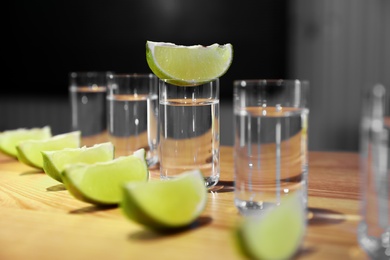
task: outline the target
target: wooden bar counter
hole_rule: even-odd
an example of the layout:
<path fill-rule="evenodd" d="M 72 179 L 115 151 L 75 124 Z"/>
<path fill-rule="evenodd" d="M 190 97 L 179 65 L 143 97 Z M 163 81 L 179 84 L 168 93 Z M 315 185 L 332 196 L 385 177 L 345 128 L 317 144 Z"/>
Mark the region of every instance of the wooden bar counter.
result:
<path fill-rule="evenodd" d="M 233 147 L 221 147 L 221 179 L 216 190 L 209 193 L 207 208 L 190 230 L 172 234 L 162 234 L 156 233 L 126 219 L 118 207 L 100 208 L 77 200 L 69 194 L 62 184 L 52 179 L 45 174 L 4 155 L 0 155 L 0 260 L 35 259 L 107 259 L 111 260 L 120 259 L 243 259 L 236 247 L 233 234 L 234 227 L 241 218 L 233 203 Z M 309 152 L 309 224 L 303 245 L 296 259 L 308 259 L 325 260 L 368 259 L 357 243 L 356 229 L 359 221 L 359 193 L 358 154 L 339 152 Z M 158 176 L 157 170 L 151 170 L 154 177 Z"/>

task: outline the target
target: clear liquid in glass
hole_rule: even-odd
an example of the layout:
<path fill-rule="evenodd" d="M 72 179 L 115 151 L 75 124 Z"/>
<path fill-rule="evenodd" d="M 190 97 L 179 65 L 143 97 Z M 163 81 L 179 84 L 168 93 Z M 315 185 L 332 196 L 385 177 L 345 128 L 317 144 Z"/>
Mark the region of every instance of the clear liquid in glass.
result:
<path fill-rule="evenodd" d="M 205 183 L 206 187 L 210 187 L 214 186 L 218 183 L 220 171 L 219 164 L 219 144 L 220 140 L 219 119 L 219 100 L 215 99 L 197 99 L 193 100 L 183 99 L 169 99 L 165 101 L 160 101 L 159 111 L 160 115 L 160 151 L 159 155 L 160 161 L 160 173 L 162 179 L 169 179 L 185 171 L 196 169 L 200 169 L 205 177 Z"/>
<path fill-rule="evenodd" d="M 144 148 L 147 152 L 147 156 L 148 164 L 150 165 L 156 162 L 158 157 L 157 151 L 158 145 L 158 129 L 157 125 L 158 115 L 158 95 L 146 95 L 123 94 L 119 95 L 107 96 L 108 106 L 108 127 L 109 139 L 114 145 L 116 150 L 123 155 L 130 154 L 139 149 Z"/>
<path fill-rule="evenodd" d="M 383 128 L 377 125 L 380 121 L 375 122 L 371 121 L 373 128 L 364 127 L 362 133 L 363 137 L 361 141 L 361 188 L 362 192 L 361 209 L 362 219 L 358 226 L 357 233 L 358 242 L 371 259 L 386 260 L 390 259 L 390 121 L 388 117 L 383 119 Z"/>
<path fill-rule="evenodd" d="M 71 116 L 72 124 L 72 131 L 80 130 L 83 136 L 90 136 L 102 133 L 106 130 L 106 87 L 102 86 L 89 87 L 71 87 L 69 90 L 70 94 L 71 108 L 72 118 Z"/>
<path fill-rule="evenodd" d="M 295 108 L 261 107 L 248 107 L 241 110 L 235 111 L 235 152 L 234 156 L 235 162 L 235 205 L 243 215 L 261 214 L 262 211 L 279 204 L 282 197 L 287 196 L 295 191 L 301 191 L 303 203 L 307 206 L 307 177 L 308 173 L 307 160 L 307 130 L 308 110 Z"/>

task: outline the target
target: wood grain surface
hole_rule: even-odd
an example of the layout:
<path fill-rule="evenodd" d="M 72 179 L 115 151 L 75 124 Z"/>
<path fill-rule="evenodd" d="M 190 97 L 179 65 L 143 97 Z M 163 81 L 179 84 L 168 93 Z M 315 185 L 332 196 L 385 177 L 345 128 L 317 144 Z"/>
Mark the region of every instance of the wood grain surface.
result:
<path fill-rule="evenodd" d="M 203 214 L 189 230 L 171 234 L 158 234 L 126 219 L 118 207 L 100 208 L 77 200 L 70 195 L 63 185 L 41 172 L 22 164 L 15 159 L 0 154 L 0 260 L 35 259 L 208 259 L 243 259 L 236 247 L 233 234 L 234 229 L 241 218 L 233 203 L 233 147 L 221 147 L 221 179 L 217 187 L 208 193 L 208 204 Z M 359 219 L 359 195 L 358 154 L 338 152 L 309 152 L 309 224 L 303 245 L 296 259 L 367 259 L 363 251 L 359 248 L 356 237 L 356 230 Z M 158 178 L 157 166 L 151 170 L 153 178 Z"/>

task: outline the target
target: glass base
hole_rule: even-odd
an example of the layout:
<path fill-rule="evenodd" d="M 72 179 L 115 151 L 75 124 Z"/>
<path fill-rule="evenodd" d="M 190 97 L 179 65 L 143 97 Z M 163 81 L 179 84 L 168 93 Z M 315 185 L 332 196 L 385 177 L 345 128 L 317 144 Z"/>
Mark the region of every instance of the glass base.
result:
<path fill-rule="evenodd" d="M 156 156 L 152 157 L 146 159 L 148 167 L 153 166 L 158 163 L 158 157 Z"/>
<path fill-rule="evenodd" d="M 234 200 L 235 205 L 241 214 L 247 216 L 255 215 L 259 215 L 266 210 L 276 206 L 274 203 L 267 202 L 249 201 L 248 201 L 237 199 Z"/>
<path fill-rule="evenodd" d="M 207 188 L 211 188 L 215 186 L 218 182 L 219 181 L 219 177 L 217 176 L 210 176 L 212 177 L 207 177 L 203 178 L 205 179 L 205 185 Z"/>
<path fill-rule="evenodd" d="M 367 224 L 363 221 L 359 223 L 357 233 L 358 241 L 361 247 L 368 255 L 371 259 L 380 260 L 390 260 L 390 228 L 379 237 L 372 237 L 367 235 Z"/>

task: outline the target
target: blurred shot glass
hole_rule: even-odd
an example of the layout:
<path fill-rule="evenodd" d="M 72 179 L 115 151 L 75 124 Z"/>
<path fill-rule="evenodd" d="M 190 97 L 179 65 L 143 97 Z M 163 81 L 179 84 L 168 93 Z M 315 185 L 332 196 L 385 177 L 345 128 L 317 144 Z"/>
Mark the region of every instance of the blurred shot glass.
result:
<path fill-rule="evenodd" d="M 380 84 L 377 84 L 370 90 L 363 104 L 363 109 L 361 123 L 360 158 L 361 200 L 361 215 L 362 219 L 358 226 L 357 235 L 360 246 L 364 249 L 371 259 L 390 259 L 390 159 L 390 91 Z"/>
<path fill-rule="evenodd" d="M 93 137 L 95 143 L 102 142 L 107 140 L 106 133 L 106 100 L 107 78 L 112 72 L 94 72 L 71 72 L 69 75 L 69 91 L 71 110 L 71 131 L 81 131 L 82 137 Z"/>
<path fill-rule="evenodd" d="M 149 166 L 158 162 L 158 146 L 159 142 L 158 129 L 158 88 L 157 77 L 153 74 L 135 74 L 112 74 L 108 76 L 107 109 L 107 120 L 109 140 L 114 144 L 116 152 L 120 155 L 128 155 L 139 149 L 144 148 L 147 154 L 147 161 Z"/>

